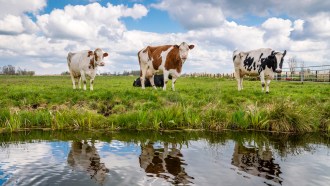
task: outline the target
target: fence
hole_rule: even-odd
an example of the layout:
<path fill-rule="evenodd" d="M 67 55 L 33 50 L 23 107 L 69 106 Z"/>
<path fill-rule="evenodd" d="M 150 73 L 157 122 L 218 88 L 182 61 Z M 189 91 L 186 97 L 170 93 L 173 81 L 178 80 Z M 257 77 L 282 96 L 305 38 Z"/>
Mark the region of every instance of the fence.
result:
<path fill-rule="evenodd" d="M 304 81 L 325 82 L 330 82 L 330 65 L 322 65 L 318 66 L 312 66 L 289 68 L 283 68 L 281 74 L 275 74 L 275 80 L 282 81 L 299 81 L 304 82 Z M 234 73 L 214 73 L 192 73 L 190 74 L 183 74 L 183 76 L 190 77 L 202 77 L 221 78 L 226 78 L 231 79 L 235 78 Z M 259 76 L 246 76 L 245 79 L 248 80 L 259 80 Z"/>
<path fill-rule="evenodd" d="M 234 73 L 192 73 L 188 74 L 184 74 L 181 76 L 188 77 L 204 77 L 219 78 L 234 78 Z"/>
<path fill-rule="evenodd" d="M 276 80 L 287 81 L 299 81 L 303 82 L 305 81 L 324 82 L 330 82 L 330 65 L 321 65 L 319 66 L 311 66 L 290 68 L 283 68 L 281 74 L 276 74 L 275 77 Z"/>

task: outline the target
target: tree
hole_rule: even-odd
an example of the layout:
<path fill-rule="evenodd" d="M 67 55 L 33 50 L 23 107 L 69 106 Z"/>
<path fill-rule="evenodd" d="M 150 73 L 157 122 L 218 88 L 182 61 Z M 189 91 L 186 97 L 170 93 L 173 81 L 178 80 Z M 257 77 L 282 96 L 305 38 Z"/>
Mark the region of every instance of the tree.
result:
<path fill-rule="evenodd" d="M 8 75 L 15 75 L 15 67 L 11 65 L 7 65 L 9 66 L 4 66 L 3 69 L 3 74 Z"/>
<path fill-rule="evenodd" d="M 70 72 L 69 71 L 65 71 L 60 74 L 62 75 L 70 75 Z"/>
<path fill-rule="evenodd" d="M 287 62 L 289 67 L 289 69 L 292 75 L 294 74 L 297 66 L 297 60 L 295 56 L 290 58 L 289 58 Z"/>

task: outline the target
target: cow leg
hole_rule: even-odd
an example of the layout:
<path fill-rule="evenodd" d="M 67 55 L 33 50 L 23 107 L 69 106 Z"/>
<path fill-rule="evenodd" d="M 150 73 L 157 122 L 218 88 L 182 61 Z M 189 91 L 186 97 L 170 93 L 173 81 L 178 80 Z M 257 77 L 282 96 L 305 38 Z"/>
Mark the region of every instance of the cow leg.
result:
<path fill-rule="evenodd" d="M 145 79 L 148 67 L 148 65 L 142 62 L 141 62 L 140 66 L 141 64 L 141 78 L 140 76 L 141 85 L 142 89 L 145 89 Z"/>
<path fill-rule="evenodd" d="M 81 89 L 81 77 L 79 77 L 78 80 L 78 88 Z"/>
<path fill-rule="evenodd" d="M 157 89 L 156 85 L 155 87 L 154 79 L 154 75 L 152 75 L 149 79 L 149 80 L 151 84 L 154 89 Z"/>
<path fill-rule="evenodd" d="M 76 82 L 76 81 L 73 75 L 70 73 L 71 78 L 73 86 L 73 89 L 76 89 L 76 84 L 75 86 Z"/>
<path fill-rule="evenodd" d="M 264 72 L 262 72 L 260 73 L 260 77 L 262 88 L 262 92 L 264 92 L 265 83 L 265 79 Z"/>
<path fill-rule="evenodd" d="M 240 76 L 239 69 L 235 69 L 235 78 L 237 82 L 238 91 L 242 90 L 241 89 L 241 80 L 242 78 Z"/>
<path fill-rule="evenodd" d="M 243 77 L 240 77 L 240 87 L 242 91 L 243 89 Z"/>
<path fill-rule="evenodd" d="M 177 78 L 178 77 L 172 76 L 172 90 L 175 91 L 175 85 Z"/>
<path fill-rule="evenodd" d="M 90 81 L 90 90 L 93 91 L 93 87 L 94 79 L 91 78 Z"/>
<path fill-rule="evenodd" d="M 269 87 L 271 80 L 269 79 L 267 79 L 266 84 L 266 93 L 269 93 Z"/>
<path fill-rule="evenodd" d="M 86 82 L 87 84 L 86 80 L 85 73 L 84 71 L 81 71 L 81 80 L 82 80 L 84 85 L 83 86 L 83 90 L 86 90 Z"/>
<path fill-rule="evenodd" d="M 164 78 L 164 83 L 163 90 L 166 91 L 166 86 L 168 81 L 169 71 L 165 70 L 164 71 L 163 73 L 165 74 L 163 74 Z"/>

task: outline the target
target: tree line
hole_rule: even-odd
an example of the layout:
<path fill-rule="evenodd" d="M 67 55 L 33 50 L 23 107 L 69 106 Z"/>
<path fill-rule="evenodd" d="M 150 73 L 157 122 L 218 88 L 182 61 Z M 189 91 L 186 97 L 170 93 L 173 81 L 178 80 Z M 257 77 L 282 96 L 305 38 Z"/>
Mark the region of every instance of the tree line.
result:
<path fill-rule="evenodd" d="M 140 70 L 132 70 L 130 71 L 116 72 L 110 73 L 112 72 L 104 72 L 100 73 L 100 75 L 105 76 L 131 76 L 129 75 L 136 76 L 140 76 Z M 62 71 L 61 75 L 69 75 L 71 74 L 67 71 L 63 72 Z"/>
<path fill-rule="evenodd" d="M 7 66 L 0 67 L 0 74 L 7 75 L 28 75 L 32 76 L 35 75 L 35 71 L 30 71 L 25 69 L 21 69 L 20 67 L 17 68 L 11 65 L 7 65 Z"/>

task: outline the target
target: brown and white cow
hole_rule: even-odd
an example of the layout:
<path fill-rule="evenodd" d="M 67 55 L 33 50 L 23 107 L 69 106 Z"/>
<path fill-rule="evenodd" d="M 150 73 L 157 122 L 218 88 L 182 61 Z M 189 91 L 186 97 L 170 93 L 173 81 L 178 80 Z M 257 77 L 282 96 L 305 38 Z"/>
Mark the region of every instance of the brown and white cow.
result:
<path fill-rule="evenodd" d="M 76 78 L 78 81 L 78 85 L 80 89 L 81 87 L 81 80 L 83 81 L 84 85 L 83 89 L 86 90 L 86 77 L 90 78 L 90 90 L 93 90 L 93 85 L 97 70 L 98 66 L 104 66 L 103 58 L 108 56 L 108 53 L 104 52 L 102 49 L 98 48 L 93 52 L 93 51 L 86 50 L 73 53 L 69 52 L 67 57 L 67 61 L 72 81 L 73 85 L 73 89 L 76 89 Z"/>
<path fill-rule="evenodd" d="M 246 52 L 243 52 L 235 50 L 233 53 L 233 60 L 235 71 L 235 77 L 237 81 L 238 85 L 238 91 L 243 90 L 243 78 L 245 75 L 254 76 L 260 76 L 262 87 L 263 92 L 266 84 L 266 93 L 270 92 L 269 91 L 269 86 L 270 82 L 274 77 L 274 73 L 281 73 L 282 69 L 283 61 L 286 54 L 286 49 L 283 53 L 277 52 L 269 48 L 262 48 L 260 49 L 254 50 Z M 267 82 L 265 85 L 265 77 Z"/>
<path fill-rule="evenodd" d="M 73 141 L 72 144 L 71 149 L 68 155 L 67 161 L 69 165 L 73 168 L 74 171 L 81 171 L 85 172 L 89 175 L 91 179 L 95 180 L 98 184 L 103 185 L 106 181 L 107 176 L 109 172 L 109 170 L 101 160 L 101 158 L 95 146 L 94 141 L 89 142 L 87 141 Z"/>
<path fill-rule="evenodd" d="M 142 89 L 145 89 L 145 78 L 148 78 L 152 86 L 157 89 L 154 83 L 154 77 L 155 73 L 163 73 L 164 79 L 164 83 L 163 90 L 166 90 L 166 85 L 168 81 L 170 74 L 172 77 L 172 90 L 175 91 L 175 83 L 178 77 L 180 77 L 182 71 L 182 67 L 186 60 L 187 59 L 189 50 L 193 49 L 195 45 L 189 45 L 185 42 L 183 42 L 179 45 L 174 45 L 152 46 L 148 46 L 138 52 L 138 56 L 141 73 L 140 75 L 142 87 Z"/>
<path fill-rule="evenodd" d="M 154 142 L 150 142 L 146 143 L 141 143 L 141 154 L 139 158 L 140 167 L 144 169 L 146 173 L 155 175 L 156 177 L 163 178 L 169 182 L 174 185 L 188 185 L 193 184 L 194 177 L 189 176 L 185 169 L 187 165 L 180 150 L 177 146 L 177 144 L 171 144 L 172 147 L 169 146 L 169 143 L 165 142 L 163 147 L 154 147 Z"/>

